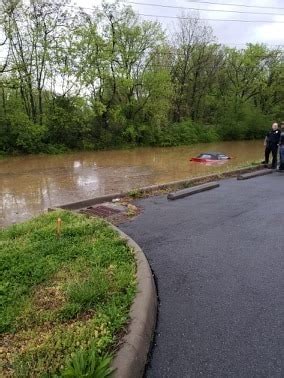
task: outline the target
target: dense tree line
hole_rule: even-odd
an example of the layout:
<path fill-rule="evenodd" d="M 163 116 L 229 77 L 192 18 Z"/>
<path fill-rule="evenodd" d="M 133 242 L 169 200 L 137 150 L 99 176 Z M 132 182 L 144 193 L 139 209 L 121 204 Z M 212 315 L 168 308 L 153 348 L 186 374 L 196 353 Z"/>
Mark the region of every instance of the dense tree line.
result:
<path fill-rule="evenodd" d="M 71 6 L 68 1 L 50 0 L 31 0 L 27 3 L 19 0 L 0 0 L 0 151 L 9 152 L 51 152 L 67 148 L 91 149 L 129 145 L 161 145 L 166 146 L 219 140 L 260 138 L 272 120 L 279 120 L 284 117 L 284 53 L 279 49 L 273 49 L 261 44 L 249 44 L 243 49 L 229 48 L 218 43 L 210 28 L 194 15 L 187 14 L 180 18 L 175 32 L 169 35 L 158 22 L 140 20 L 131 8 L 118 1 L 115 5 L 105 2 L 91 13 Z"/>

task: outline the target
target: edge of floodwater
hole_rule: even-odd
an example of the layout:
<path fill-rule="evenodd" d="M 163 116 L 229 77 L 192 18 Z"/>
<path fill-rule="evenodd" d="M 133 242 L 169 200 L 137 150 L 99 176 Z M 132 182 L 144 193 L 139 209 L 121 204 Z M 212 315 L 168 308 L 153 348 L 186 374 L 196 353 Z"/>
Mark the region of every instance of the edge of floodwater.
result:
<path fill-rule="evenodd" d="M 111 201 L 117 198 L 121 199 L 122 198 L 131 196 L 135 198 L 138 197 L 140 198 L 145 196 L 158 195 L 162 192 L 166 192 L 170 190 L 174 190 L 183 188 L 187 188 L 198 184 L 202 184 L 207 182 L 219 180 L 225 178 L 236 177 L 242 174 L 251 172 L 263 169 L 264 166 L 261 164 L 251 166 L 228 171 L 224 172 L 187 179 L 176 181 L 137 188 L 126 192 L 121 192 L 109 194 L 75 202 L 59 205 L 52 208 L 56 208 L 70 210 L 79 210 L 87 207 L 105 202 Z"/>

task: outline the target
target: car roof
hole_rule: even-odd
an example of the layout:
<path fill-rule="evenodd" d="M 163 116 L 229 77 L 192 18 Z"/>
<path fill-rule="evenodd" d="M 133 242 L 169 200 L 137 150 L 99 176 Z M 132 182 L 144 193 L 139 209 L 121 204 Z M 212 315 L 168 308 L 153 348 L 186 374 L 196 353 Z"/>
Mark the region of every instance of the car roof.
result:
<path fill-rule="evenodd" d="M 227 156 L 226 154 L 219 152 L 203 152 L 200 154 L 212 155 L 216 156 L 220 155 Z"/>

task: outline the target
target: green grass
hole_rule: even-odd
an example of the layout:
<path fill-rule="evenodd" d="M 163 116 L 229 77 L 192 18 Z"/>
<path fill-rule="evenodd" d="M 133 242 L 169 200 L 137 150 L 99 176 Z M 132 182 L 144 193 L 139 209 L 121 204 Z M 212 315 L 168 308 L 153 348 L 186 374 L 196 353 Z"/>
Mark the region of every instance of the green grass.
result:
<path fill-rule="evenodd" d="M 105 366 L 127 321 L 129 309 L 135 294 L 136 286 L 135 274 L 136 270 L 134 255 L 125 242 L 101 220 L 61 211 L 46 214 L 27 222 L 0 231 L 0 332 L 4 347 L 0 349 L 0 376 L 73 376 L 78 376 L 78 367 L 90 377 L 107 376 L 107 369 L 102 376 L 101 371 Z M 56 237 L 56 221 L 59 216 L 62 220 L 61 238 Z M 82 356 L 92 356 L 96 359 L 90 365 Z M 90 369 L 101 372 L 92 375 Z"/>
<path fill-rule="evenodd" d="M 128 192 L 128 194 L 131 198 L 136 199 L 143 198 L 145 194 L 143 191 L 144 190 L 142 190 L 138 188 L 139 189 L 134 189 Z"/>

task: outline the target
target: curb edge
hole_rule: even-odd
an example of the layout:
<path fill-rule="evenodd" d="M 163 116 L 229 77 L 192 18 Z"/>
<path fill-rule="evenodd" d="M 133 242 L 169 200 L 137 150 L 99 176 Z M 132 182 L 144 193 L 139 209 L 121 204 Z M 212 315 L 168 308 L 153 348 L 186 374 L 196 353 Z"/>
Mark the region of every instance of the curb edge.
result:
<path fill-rule="evenodd" d="M 115 369 L 114 374 L 114 378 L 135 378 L 142 377 L 147 363 L 147 358 L 155 328 L 157 312 L 157 293 L 151 269 L 147 259 L 144 253 L 137 243 L 114 225 L 110 224 L 113 229 L 119 233 L 122 238 L 127 240 L 128 245 L 134 250 L 137 266 L 137 291 L 136 296 L 130 310 L 130 320 L 127 334 L 123 337 L 122 344 L 115 356 L 112 362 L 111 367 Z"/>

